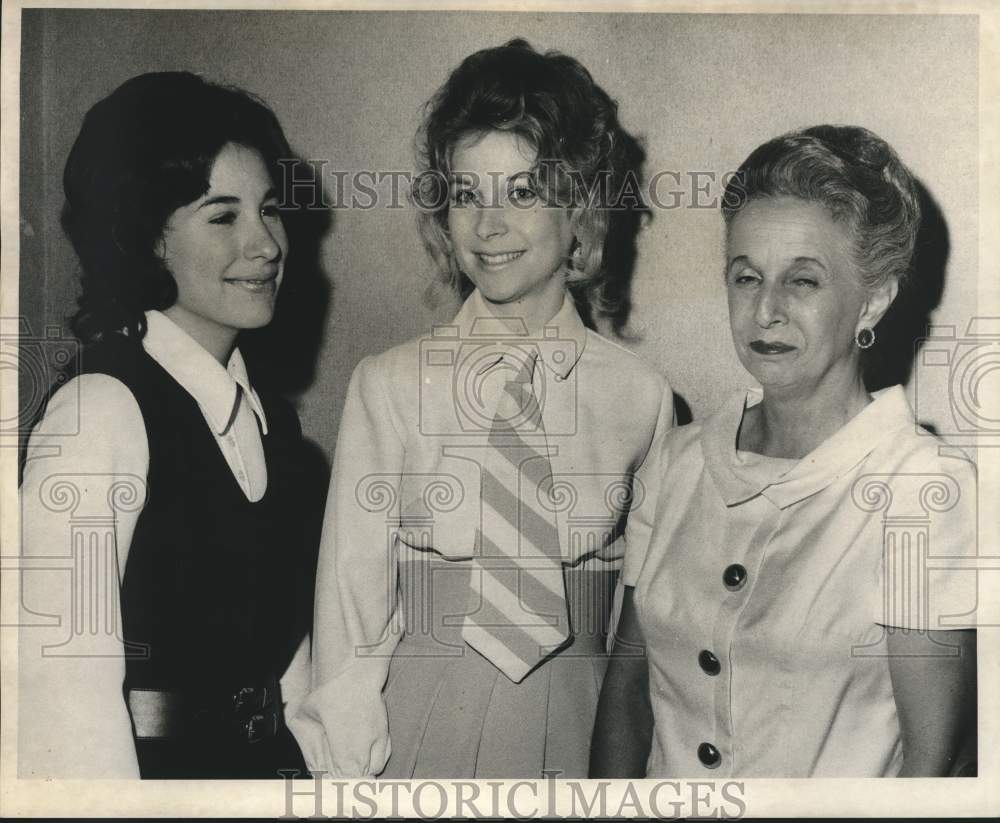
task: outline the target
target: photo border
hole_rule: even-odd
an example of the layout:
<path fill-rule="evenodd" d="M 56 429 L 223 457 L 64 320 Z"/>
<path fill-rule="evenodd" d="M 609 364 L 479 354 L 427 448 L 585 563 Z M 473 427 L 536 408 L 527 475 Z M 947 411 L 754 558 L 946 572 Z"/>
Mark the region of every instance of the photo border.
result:
<path fill-rule="evenodd" d="M 0 185 L 2 190 L 0 242 L 0 317 L 17 317 L 19 256 L 20 13 L 28 8 L 291 10 L 436 11 L 477 10 L 499 12 L 607 12 L 859 14 L 973 14 L 979 16 L 979 170 L 979 315 L 1000 316 L 1000 277 L 983 273 L 1000 273 L 1000 233 L 987 229 L 1000 223 L 1000 8 L 988 2 L 855 2 L 846 10 L 834 2 L 680 2 L 641 0 L 563 3 L 514 1 L 375 3 L 349 2 L 197 2 L 23 2 L 8 0 L 2 8 L 2 119 Z M 2 666 L 0 684 L 4 696 L 0 729 L 0 813 L 4 816 L 158 816 L 277 817 L 287 814 L 289 784 L 251 781 L 178 781 L 22 780 L 16 778 L 17 629 L 8 627 L 16 621 L 19 575 L 5 566 L 0 581 Z M 1000 765 L 1000 658 L 996 628 L 987 628 L 979 635 L 979 777 L 889 780 L 879 779 L 734 780 L 742 786 L 747 816 L 798 817 L 837 816 L 963 816 L 996 813 L 1000 805 L 997 775 Z M 19 536 L 15 453 L 0 449 L 0 541 L 9 555 Z M 649 809 L 630 801 L 630 793 L 643 800 L 658 783 L 705 784 L 713 781 L 643 781 L 610 781 L 605 812 L 640 813 Z M 562 781 L 539 781 L 538 812 L 560 815 L 570 811 L 573 790 Z M 984 447 L 980 467 L 980 501 L 1000 500 L 1000 461 Z M 501 794 L 520 784 L 515 812 L 527 812 L 530 781 L 457 781 L 478 785 L 487 797 L 492 783 L 501 783 Z M 17 381 L 7 370 L 0 372 L 0 402 L 6 409 L 17 408 Z M 325 781 L 323 811 L 330 815 L 352 811 L 336 808 L 336 783 Z M 315 812 L 309 794 L 294 796 L 291 810 L 304 817 Z M 985 545 L 999 546 L 997 523 L 985 519 Z M 368 781 L 346 781 L 343 786 L 346 798 Z M 377 811 L 406 815 L 406 804 L 394 810 L 381 805 Z M 598 781 L 578 781 L 588 794 L 599 786 Z M 353 808 L 362 818 L 372 811 L 365 802 Z M 448 815 L 455 810 L 456 791 L 450 787 Z M 431 794 L 424 809 L 437 810 L 436 796 Z M 307 792 L 301 780 L 291 789 Z M 690 805 L 677 814 L 691 814 Z M 547 795 L 554 788 L 555 803 Z"/>

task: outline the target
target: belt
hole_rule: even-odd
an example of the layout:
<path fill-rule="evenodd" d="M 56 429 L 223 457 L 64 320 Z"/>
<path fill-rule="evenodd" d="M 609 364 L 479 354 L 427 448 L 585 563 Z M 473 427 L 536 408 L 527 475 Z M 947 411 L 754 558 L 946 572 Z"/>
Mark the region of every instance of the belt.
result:
<path fill-rule="evenodd" d="M 202 693 L 142 688 L 131 688 L 126 691 L 126 701 L 132 720 L 134 734 L 137 739 L 169 739 L 199 737 L 223 737 L 252 744 L 274 737 L 285 727 L 280 685 L 275 677 L 264 681 L 228 689 L 212 689 Z"/>

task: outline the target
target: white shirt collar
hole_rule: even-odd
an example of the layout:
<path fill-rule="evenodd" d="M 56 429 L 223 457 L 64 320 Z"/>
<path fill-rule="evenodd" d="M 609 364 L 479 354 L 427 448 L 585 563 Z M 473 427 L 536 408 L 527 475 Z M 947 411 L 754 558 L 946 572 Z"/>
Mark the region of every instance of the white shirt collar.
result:
<path fill-rule="evenodd" d="M 513 331 L 504 322 L 493 315 L 478 290 L 474 290 L 466 300 L 452 322 L 464 341 L 481 337 L 496 339 L 508 338 L 511 345 L 533 344 L 542 362 L 561 379 L 567 378 L 582 355 L 587 342 L 587 331 L 568 292 L 559 310 L 545 325 L 540 339 L 531 336 L 526 328 L 521 332 Z"/>
<path fill-rule="evenodd" d="M 721 409 L 706 420 L 702 433 L 702 448 L 708 470 L 727 505 L 734 505 L 762 494 L 780 508 L 784 508 L 822 490 L 855 467 L 879 446 L 905 428 L 915 427 L 916 423 L 902 387 L 897 385 L 872 393 L 873 401 L 809 454 L 797 461 L 768 458 L 736 451 L 736 438 L 745 409 L 760 402 L 763 396 L 760 389 L 739 392 L 733 395 Z"/>
<path fill-rule="evenodd" d="M 250 384 L 244 360 L 238 349 L 234 349 L 225 368 L 197 342 L 163 313 L 154 310 L 146 312 L 147 332 L 142 341 L 145 351 L 159 363 L 198 403 L 214 431 L 219 435 L 225 434 L 235 417 L 240 389 L 259 421 L 263 434 L 268 432 L 265 414 L 258 396 Z"/>

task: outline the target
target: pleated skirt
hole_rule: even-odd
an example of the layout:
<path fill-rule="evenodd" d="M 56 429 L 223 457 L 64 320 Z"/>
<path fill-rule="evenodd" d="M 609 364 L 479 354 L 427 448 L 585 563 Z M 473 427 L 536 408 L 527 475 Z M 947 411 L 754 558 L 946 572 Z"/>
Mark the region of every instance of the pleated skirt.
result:
<path fill-rule="evenodd" d="M 616 572 L 566 569 L 567 595 L 574 632 L 574 642 L 516 684 L 461 639 L 460 616 L 467 611 L 468 568 L 427 554 L 400 562 L 400 585 L 406 629 L 393 657 L 384 694 L 388 711 L 391 756 L 380 778 L 395 779 L 581 778 L 587 775 L 591 738 L 599 693 L 607 663 L 605 643 Z"/>

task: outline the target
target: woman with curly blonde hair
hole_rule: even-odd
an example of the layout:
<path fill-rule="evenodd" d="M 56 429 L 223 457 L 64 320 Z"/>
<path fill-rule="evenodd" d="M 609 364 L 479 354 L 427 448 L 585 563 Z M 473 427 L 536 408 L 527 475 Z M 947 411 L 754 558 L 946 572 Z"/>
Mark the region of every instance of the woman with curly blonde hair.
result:
<path fill-rule="evenodd" d="M 515 41 L 468 56 L 428 104 L 422 136 L 424 171 L 413 190 L 426 243 L 445 281 L 466 300 L 452 324 L 359 363 L 351 382 L 339 436 L 318 571 L 314 687 L 295 722 L 310 767 L 344 777 L 542 777 L 544 771 L 567 777 L 584 776 L 604 661 L 604 643 L 625 520 L 652 493 L 631 483 L 653 442 L 672 423 L 672 394 L 661 376 L 637 357 L 592 329 L 597 317 L 620 329 L 627 306 L 627 269 L 615 267 L 609 245 L 621 242 L 635 208 L 615 212 L 612 200 L 639 151 L 618 121 L 616 105 L 576 59 Z"/>

